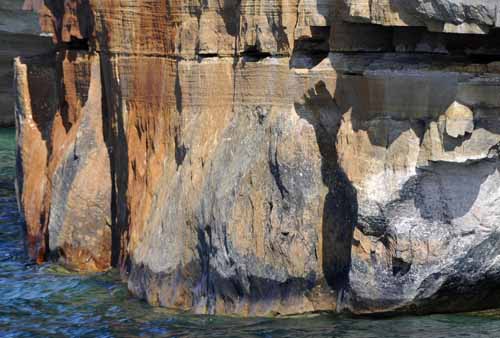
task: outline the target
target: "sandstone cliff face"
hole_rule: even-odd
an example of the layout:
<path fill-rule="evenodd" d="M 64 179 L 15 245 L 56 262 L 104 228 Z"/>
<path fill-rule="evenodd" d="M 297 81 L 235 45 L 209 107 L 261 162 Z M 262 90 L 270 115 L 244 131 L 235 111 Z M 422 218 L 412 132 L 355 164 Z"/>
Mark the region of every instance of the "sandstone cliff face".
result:
<path fill-rule="evenodd" d="M 110 267 L 111 219 L 111 179 L 109 158 L 103 135 L 102 92 L 99 57 L 88 52 L 62 51 L 52 55 L 16 60 L 18 161 L 18 197 L 25 220 L 29 255 L 41 262 L 51 254 L 56 256 L 69 267 L 79 270 L 101 271 Z"/>
<path fill-rule="evenodd" d="M 500 134 L 499 68 L 496 62 L 496 7 L 487 1 L 395 1 L 175 1 L 45 1 L 45 18 L 53 23 L 54 40 L 63 48 L 55 56 L 17 61 L 20 204 L 25 216 L 31 255 L 42 260 L 54 255 L 75 268 L 96 270 L 120 266 L 132 292 L 152 304 L 204 313 L 255 315 L 303 313 L 323 310 L 350 311 L 355 313 L 460 311 L 499 306 L 500 269 L 497 201 L 500 197 L 498 165 Z M 40 79 L 56 85 L 40 88 Z"/>

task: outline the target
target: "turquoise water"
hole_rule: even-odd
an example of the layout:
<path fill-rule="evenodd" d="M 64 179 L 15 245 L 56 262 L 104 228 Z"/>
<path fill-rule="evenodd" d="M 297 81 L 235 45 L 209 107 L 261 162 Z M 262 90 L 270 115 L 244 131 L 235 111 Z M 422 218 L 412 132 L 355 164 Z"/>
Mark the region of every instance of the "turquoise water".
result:
<path fill-rule="evenodd" d="M 355 319 L 323 315 L 282 319 L 240 319 L 179 314 L 152 307 L 129 296 L 125 286 L 114 272 L 99 275 L 83 276 L 72 274 L 55 265 L 34 266 L 29 264 L 24 254 L 21 227 L 17 211 L 13 184 L 15 159 L 15 150 L 14 130 L 0 130 L 0 337 L 237 337 L 241 338 L 260 337 L 264 338 L 287 337 L 390 338 L 491 337 L 500 338 L 500 315 L 492 314 L 488 316 L 455 315 L 419 317 L 407 317 L 384 320 Z"/>

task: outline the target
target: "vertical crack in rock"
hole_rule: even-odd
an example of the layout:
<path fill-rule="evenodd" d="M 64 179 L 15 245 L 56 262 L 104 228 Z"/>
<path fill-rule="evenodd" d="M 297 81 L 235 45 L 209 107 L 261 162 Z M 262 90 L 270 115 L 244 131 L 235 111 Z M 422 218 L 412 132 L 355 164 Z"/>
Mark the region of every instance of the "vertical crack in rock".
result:
<path fill-rule="evenodd" d="M 127 198 L 129 174 L 129 169 L 128 165 L 129 161 L 127 136 L 125 130 L 123 99 L 120 85 L 117 80 L 120 74 L 116 74 L 117 69 L 112 61 L 111 55 L 101 52 L 99 55 L 101 63 L 101 67 L 103 102 L 103 131 L 104 139 L 107 145 L 108 155 L 111 160 L 111 220 L 110 219 L 112 233 L 111 240 L 111 265 L 115 267 L 119 267 L 122 273 L 129 273 L 130 269 L 130 261 L 127 250 L 129 240 L 130 222 L 129 208 Z M 99 23 L 103 35 L 108 36 L 107 25 L 104 21 Z"/>
<path fill-rule="evenodd" d="M 270 159 L 269 164 L 270 169 L 275 181 L 276 185 L 278 188 L 280 192 L 281 198 L 284 200 L 288 194 L 289 193 L 282 180 L 278 161 L 277 156 L 277 151 L 278 150 L 274 149 L 274 153 L 270 154 L 271 161 Z"/>
<path fill-rule="evenodd" d="M 213 254 L 212 233 L 212 227 L 207 225 L 204 229 L 200 228 L 198 231 L 198 254 L 201 260 L 201 274 L 202 280 L 201 282 L 203 291 L 201 297 L 205 299 L 205 303 L 206 313 L 211 314 L 215 314 L 215 301 L 214 278 L 212 275 L 211 258 Z"/>
<path fill-rule="evenodd" d="M 126 272 L 130 268 L 127 267 L 128 258 L 126 250 L 128 242 L 129 224 L 129 212 L 127 198 L 129 172 L 128 171 L 128 152 L 128 148 L 122 112 L 122 98 L 120 92 L 119 85 L 110 81 L 113 78 L 110 73 L 114 68 L 109 57 L 101 54 L 102 70 L 104 78 L 103 85 L 104 110 L 103 119 L 104 126 L 103 130 L 109 153 L 111 160 L 112 194 L 111 209 L 112 213 L 111 217 L 112 225 L 111 261 L 113 266 L 120 267 Z"/>

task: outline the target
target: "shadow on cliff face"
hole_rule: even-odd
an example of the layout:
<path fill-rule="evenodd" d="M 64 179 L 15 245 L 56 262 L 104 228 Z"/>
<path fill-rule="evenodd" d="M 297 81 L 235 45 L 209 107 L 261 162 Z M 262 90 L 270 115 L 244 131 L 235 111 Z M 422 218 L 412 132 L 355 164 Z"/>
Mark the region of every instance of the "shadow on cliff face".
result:
<path fill-rule="evenodd" d="M 362 130 L 366 131 L 372 145 L 388 148 L 403 133 L 411 129 L 422 141 L 430 123 L 437 120 L 453 100 L 452 91 L 446 96 L 447 100 L 433 106 L 430 115 L 402 122 L 392 118 L 370 114 L 370 110 L 356 99 L 362 94 L 356 81 L 356 75 L 341 75 L 337 80 L 334 97 L 329 91 L 325 84 L 321 81 L 308 91 L 301 102 L 295 103 L 295 109 L 298 115 L 309 122 L 315 129 L 316 139 L 322 158 L 322 180 L 329 190 L 324 202 L 322 231 L 323 243 L 323 270 L 326 281 L 333 290 L 340 291 L 349 290 L 349 276 L 351 268 L 351 249 L 354 230 L 363 215 L 358 214 L 358 197 L 355 189 L 338 162 L 336 143 L 342 116 L 350 110 L 352 119 L 353 131 Z M 482 184 L 498 167 L 498 161 L 493 158 L 473 163 L 431 163 L 428 167 L 419 169 L 416 176 L 409 179 L 401 189 L 401 200 L 413 200 L 416 208 L 423 219 L 445 222 L 464 216 L 470 211 L 478 197 Z"/>
<path fill-rule="evenodd" d="M 496 232 L 466 252 L 464 256 L 449 266 L 443 271 L 436 272 L 430 275 L 422 282 L 422 286 L 418 297 L 420 309 L 420 313 L 440 313 L 480 311 L 486 309 L 496 309 L 500 303 L 500 265 L 497 259 L 500 246 L 500 233 Z M 437 282 L 441 286 L 434 292 L 433 296 L 429 301 L 425 302 L 426 297 L 425 291 L 434 288 Z M 460 294 L 457 298 L 457 289 Z"/>
<path fill-rule="evenodd" d="M 81 34 L 83 39 L 87 40 L 90 39 L 94 32 L 95 28 L 94 26 L 95 22 L 95 18 L 89 0 L 80 0 L 76 9 L 79 30 Z"/>
<path fill-rule="evenodd" d="M 334 290 L 341 292 L 348 289 L 349 281 L 349 273 L 351 265 L 351 247 L 354 229 L 357 222 L 358 207 L 357 202 L 357 192 L 338 163 L 338 158 L 336 148 L 336 141 L 342 115 L 334 97 L 329 92 L 324 82 L 320 81 L 304 97 L 304 103 L 295 103 L 295 109 L 299 116 L 306 120 L 314 127 L 317 141 L 322 159 L 322 177 L 324 184 L 329 188 L 324 202 L 322 231 L 323 243 L 323 272 L 328 285 Z"/>
<path fill-rule="evenodd" d="M 58 109 L 59 99 L 57 95 L 61 82 L 57 81 L 55 70 L 58 66 L 56 59 L 56 54 L 50 54 L 29 58 L 22 58 L 22 63 L 27 65 L 28 71 L 28 85 L 29 93 L 37 93 L 30 97 L 32 116 L 37 128 L 46 144 L 49 154 L 52 147 L 51 138 L 52 125 L 55 113 Z"/>
<path fill-rule="evenodd" d="M 79 112 L 71 111 L 69 104 L 66 100 L 65 73 L 63 64 L 66 58 L 70 62 L 76 61 L 80 54 L 89 53 L 89 48 L 88 39 L 92 34 L 94 30 L 94 17 L 89 0 L 81 0 L 77 3 L 71 4 L 62 1 L 50 0 L 44 0 L 43 2 L 52 15 L 52 23 L 59 42 L 55 48 L 58 53 L 55 53 L 55 65 L 57 84 L 57 89 L 60 99 L 60 103 L 61 115 L 66 132 L 70 130 Z M 80 106 L 83 107 L 88 99 L 88 92 L 90 80 L 90 66 L 87 64 L 83 65 L 75 63 L 71 66 L 76 67 L 80 82 L 76 88 L 77 99 L 81 100 Z M 71 36 L 69 41 L 63 41 L 63 30 L 72 30 L 71 25 L 77 25 L 77 29 L 81 33 L 81 37 Z M 71 10 L 75 11 L 77 22 L 68 21 L 65 17 Z"/>
<path fill-rule="evenodd" d="M 379 307 L 386 310 L 390 306 L 399 306 L 408 300 L 407 290 L 416 285 L 411 277 L 420 262 L 407 261 L 396 255 L 392 256 L 392 263 L 380 265 L 368 255 L 365 265 L 357 265 L 363 258 L 351 256 L 352 232 L 355 227 L 372 239 L 387 233 L 393 227 L 399 228 L 402 223 L 387 222 L 384 216 L 393 214 L 383 211 L 379 232 L 377 221 L 367 210 L 366 195 L 360 190 L 359 197 L 339 165 L 335 147 L 342 115 L 349 111 L 353 130 L 367 136 L 372 147 L 379 147 L 388 152 L 400 149 L 388 149 L 398 140 L 408 142 L 402 134 L 412 131 L 411 139 L 422 147 L 422 142 L 432 123 L 438 122 L 453 102 L 464 97 L 464 89 L 457 86 L 458 78 L 448 78 L 441 73 L 415 77 L 412 73 L 352 72 L 347 67 L 338 71 L 334 98 L 323 82 L 318 82 L 295 107 L 297 113 L 314 127 L 322 159 L 322 179 L 329 190 L 324 203 L 323 228 L 323 269 L 326 280 L 334 290 L 348 290 L 350 306 L 358 309 Z M 488 200 L 478 205 L 477 199 L 486 195 L 483 185 L 498 169 L 498 155 L 492 154 L 487 158 L 461 163 L 449 161 L 429 161 L 428 167 L 417 166 L 415 175 L 399 188 L 399 198 L 379 207 L 383 209 L 400 212 L 401 201 L 411 200 L 410 208 L 416 222 L 441 224 L 458 233 L 460 228 L 481 223 L 481 231 L 496 232 L 494 223 L 489 215 L 483 220 L 471 222 L 470 218 L 458 219 L 468 214 L 473 215 L 475 207 L 494 204 Z M 484 108 L 485 103 L 473 100 L 475 92 L 471 91 L 468 105 L 476 113 L 475 128 L 487 130 L 498 134 L 498 124 L 492 112 Z M 442 291 L 436 287 L 436 295 L 445 300 L 447 295 L 456 296 L 457 290 L 467 284 L 460 279 L 465 273 L 456 274 L 460 278 Z M 446 152 L 454 151 L 472 138 L 467 135 L 453 142 L 445 137 L 440 139 Z M 418 306 L 425 305 L 424 312 L 432 312 L 431 302 L 424 298 L 418 301 Z M 388 293 L 363 292 L 366 283 L 370 283 L 374 290 L 392 290 Z M 419 99 L 415 94 L 416 87 L 423 89 L 423 94 Z M 387 237 L 383 236 L 379 241 L 387 248 L 392 247 L 384 242 Z M 374 267 L 374 275 L 367 273 L 366 266 Z M 489 295 L 485 291 L 470 294 Z M 422 239 L 411 237 L 415 244 Z M 490 193 L 489 199 L 494 202 L 494 194 Z M 485 285 L 495 279 L 485 279 Z M 449 243 L 443 241 L 442 245 L 451 247 Z M 362 208 L 358 211 L 358 197 Z M 380 188 L 387 182 L 379 181 Z M 441 271 L 438 277 L 445 276 Z M 340 307 L 343 299 L 339 297 Z M 368 224 L 363 228 L 363 221 Z"/>
<path fill-rule="evenodd" d="M 114 267 L 119 267 L 122 272 L 129 272 L 129 258 L 126 250 L 129 238 L 129 224 L 130 214 L 127 199 L 129 168 L 128 170 L 128 164 L 129 160 L 127 139 L 125 131 L 125 123 L 123 117 L 122 95 L 120 87 L 116 80 L 116 74 L 112 73 L 115 68 L 109 55 L 104 53 L 100 53 L 102 83 L 103 113 L 103 132 L 110 159 L 112 186 L 111 215 L 111 225 L 112 238 L 111 249 L 111 265 Z M 101 26 L 103 36 L 108 36 L 107 26 L 103 23 Z"/>
<path fill-rule="evenodd" d="M 87 41 L 91 37 L 94 31 L 94 17 L 89 0 L 82 0 L 76 1 L 44 0 L 44 3 L 47 8 L 52 14 L 53 18 L 52 19 L 53 28 L 59 42 L 70 44 L 76 44 L 78 47 L 80 42 Z M 76 25 L 76 29 L 81 35 L 78 39 L 74 36 L 65 36 L 64 39 L 70 39 L 70 41 L 62 41 L 64 35 L 74 30 L 73 25 Z M 72 18 L 68 20 L 68 16 L 64 17 L 66 13 L 70 13 L 76 16 L 75 20 Z"/>
<path fill-rule="evenodd" d="M 491 133 L 500 134 L 500 124 L 488 105 L 481 100 L 488 102 L 487 94 L 478 98 L 475 90 L 471 90 L 464 84 L 470 77 L 462 79 L 452 74 L 445 76 L 440 72 L 429 72 L 424 78 L 408 72 L 387 74 L 382 72 L 351 73 L 348 68 L 339 70 L 335 92 L 336 101 L 342 112 L 350 111 L 353 132 L 365 131 L 372 146 L 382 147 L 388 150 L 405 132 L 412 131 L 419 140 L 420 146 L 424 141 L 424 136 L 429 133 L 431 125 L 439 122 L 445 115 L 449 107 L 456 101 L 464 101 L 475 113 L 474 130 L 482 129 Z M 401 187 L 400 200 L 414 200 L 414 205 L 423 219 L 447 222 L 465 215 L 469 212 L 478 198 L 481 186 L 497 167 L 493 159 L 485 159 L 463 162 L 430 161 L 427 167 L 417 167 L 417 174 L 411 178 Z M 454 139 L 443 130 L 439 135 L 444 156 L 461 150 L 471 139 L 471 132 Z M 395 62 L 419 63 L 427 64 L 433 61 L 427 56 L 405 56 L 396 58 Z M 445 57 L 435 61 L 440 62 L 453 59 Z M 423 96 L 415 95 L 419 88 Z"/>
<path fill-rule="evenodd" d="M 40 133 L 41 139 L 45 144 L 46 150 L 46 155 L 44 166 L 48 164 L 52 150 L 52 140 L 51 136 L 54 118 L 59 106 L 58 88 L 58 84 L 55 71 L 56 67 L 55 54 L 51 53 L 50 54 L 27 58 L 21 58 L 23 64 L 27 64 L 27 71 L 28 91 L 30 100 L 31 116 L 36 127 Z M 24 221 L 23 231 L 26 236 L 29 256 L 39 262 L 46 260 L 49 246 L 49 237 L 48 230 L 49 220 L 46 203 L 42 202 L 38 221 L 34 224 L 29 224 Z M 19 192 L 25 190 L 23 180 L 18 178 L 23 178 L 25 169 L 21 155 L 18 150 L 17 157 L 17 172 Z M 45 170 L 45 168 L 31 168 L 35 170 Z M 45 190 L 42 194 L 45 198 Z M 16 117 L 20 120 L 20 115 Z"/>
<path fill-rule="evenodd" d="M 405 200 L 412 199 L 420 215 L 424 219 L 449 223 L 455 219 L 465 216 L 473 207 L 486 180 L 498 170 L 499 166 L 498 158 L 490 158 L 469 163 L 431 162 L 427 167 L 418 169 L 417 174 L 408 180 L 401 189 L 401 200 Z"/>
<path fill-rule="evenodd" d="M 241 4 L 241 0 L 223 0 L 222 5 L 220 9 L 223 14 L 222 17 L 228 34 L 236 38 L 239 34 L 240 24 L 239 17 L 240 19 Z"/>
<path fill-rule="evenodd" d="M 355 62 L 351 65 L 338 55 L 331 57 L 331 61 L 338 74 L 336 92 L 337 102 L 344 112 L 350 109 L 353 131 L 366 131 L 372 145 L 389 148 L 405 131 L 412 130 L 422 141 L 432 122 L 438 122 L 454 102 L 462 103 L 474 111 L 474 130 L 483 129 L 496 134 L 500 134 L 500 123 L 494 111 L 498 107 L 486 91 L 482 93 L 476 89 L 484 81 L 485 89 L 489 80 L 487 74 L 482 81 L 481 74 L 467 73 L 459 74 L 444 66 L 449 65 L 465 66 L 476 64 L 473 58 L 465 57 L 422 55 L 397 55 L 387 56 L 380 54 L 367 57 L 367 66 L 362 70 L 356 68 Z M 457 138 L 452 137 L 443 132 L 441 141 L 446 152 L 454 151 L 470 140 L 471 134 L 467 133 Z M 424 70 L 403 70 L 406 65 L 418 64 L 424 66 Z"/>
<path fill-rule="evenodd" d="M 271 54 L 261 44 L 259 37 L 261 28 L 256 26 L 257 37 L 254 45 L 248 46 L 244 46 L 240 45 L 240 39 L 245 30 L 253 28 L 247 27 L 247 23 L 242 24 L 241 18 L 250 15 L 255 15 L 255 13 L 248 13 L 248 10 L 241 0 L 223 0 L 219 2 L 219 7 L 216 9 L 222 17 L 224 24 L 227 33 L 234 38 L 235 47 L 234 48 L 234 55 L 236 59 L 238 54 L 254 57 L 262 57 Z M 276 9 L 273 5 L 273 10 L 265 12 L 266 19 L 277 45 L 277 51 L 287 50 L 289 47 L 288 38 L 282 22 L 282 16 L 276 14 L 284 11 L 281 4 L 278 3 Z"/>
<path fill-rule="evenodd" d="M 91 64 L 85 64 L 73 63 L 72 65 L 77 73 L 81 74 L 75 87 L 76 98 L 80 103 L 78 109 L 73 109 L 70 106 L 71 102 L 67 102 L 67 92 L 65 80 L 71 81 L 71 79 L 65 79 L 64 62 L 64 58 L 71 62 L 77 60 L 78 56 L 88 55 L 88 52 L 81 53 L 76 50 L 72 50 L 68 49 L 60 52 L 56 56 L 56 71 L 58 82 L 58 88 L 60 100 L 61 118 L 66 132 L 67 134 L 79 117 L 81 108 L 84 107 L 88 99 L 88 94 L 90 83 Z M 78 106 L 73 103 L 73 107 Z"/>

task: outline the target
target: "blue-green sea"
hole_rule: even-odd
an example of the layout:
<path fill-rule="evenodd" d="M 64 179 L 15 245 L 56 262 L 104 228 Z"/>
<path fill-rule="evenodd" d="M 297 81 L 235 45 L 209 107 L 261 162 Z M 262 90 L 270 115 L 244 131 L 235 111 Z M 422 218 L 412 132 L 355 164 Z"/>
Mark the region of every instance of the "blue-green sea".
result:
<path fill-rule="evenodd" d="M 375 338 L 440 338 L 451 337 L 500 338 L 500 311 L 477 315 L 440 315 L 421 317 L 404 317 L 380 320 L 375 320 L 323 315 L 277 319 L 262 318 L 250 319 L 188 315 L 152 307 L 130 296 L 115 272 L 84 276 L 73 274 L 54 264 L 39 266 L 30 265 L 24 253 L 21 224 L 17 210 L 14 187 L 15 163 L 15 131 L 10 129 L 0 129 L 0 337 L 202 337 L 229 337 L 248 338 L 252 337 L 273 338 L 283 337 L 298 338 L 302 337 Z"/>

